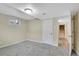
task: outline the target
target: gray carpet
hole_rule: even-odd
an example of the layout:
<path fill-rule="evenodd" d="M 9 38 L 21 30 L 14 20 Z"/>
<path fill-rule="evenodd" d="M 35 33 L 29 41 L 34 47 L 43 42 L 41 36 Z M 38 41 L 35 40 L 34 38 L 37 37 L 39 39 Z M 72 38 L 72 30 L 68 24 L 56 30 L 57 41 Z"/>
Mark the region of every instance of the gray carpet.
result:
<path fill-rule="evenodd" d="M 57 47 L 46 44 L 40 43 L 29 41 L 24 41 L 26 42 L 21 42 L 21 43 L 9 46 L 2 48 L 0 48 L 0 56 L 67 56 L 68 54 L 68 49 L 64 49 Z"/>

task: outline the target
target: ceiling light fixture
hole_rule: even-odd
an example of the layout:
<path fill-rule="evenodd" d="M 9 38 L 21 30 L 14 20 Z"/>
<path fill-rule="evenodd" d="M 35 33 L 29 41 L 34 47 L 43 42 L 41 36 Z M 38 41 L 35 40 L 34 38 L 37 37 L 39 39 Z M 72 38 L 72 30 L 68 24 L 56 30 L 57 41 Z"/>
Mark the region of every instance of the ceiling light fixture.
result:
<path fill-rule="evenodd" d="M 28 14 L 32 14 L 33 11 L 29 8 L 25 8 L 24 11 Z"/>
<path fill-rule="evenodd" d="M 64 22 L 62 20 L 58 20 L 58 22 Z"/>

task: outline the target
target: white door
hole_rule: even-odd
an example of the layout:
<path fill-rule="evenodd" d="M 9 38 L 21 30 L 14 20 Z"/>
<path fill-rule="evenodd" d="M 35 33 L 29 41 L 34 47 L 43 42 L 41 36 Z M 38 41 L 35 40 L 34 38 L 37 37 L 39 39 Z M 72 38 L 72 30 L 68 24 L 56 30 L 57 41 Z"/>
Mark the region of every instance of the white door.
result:
<path fill-rule="evenodd" d="M 57 19 L 49 19 L 47 20 L 43 20 L 42 24 L 43 22 L 43 43 L 46 43 L 54 46 L 58 46 L 58 32 L 56 31 L 58 31 L 57 27 L 58 29 L 57 24 Z"/>
<path fill-rule="evenodd" d="M 53 21 L 51 20 L 44 20 L 42 21 L 43 27 L 43 32 L 42 30 L 43 34 L 43 43 L 47 43 L 48 44 L 53 45 Z"/>

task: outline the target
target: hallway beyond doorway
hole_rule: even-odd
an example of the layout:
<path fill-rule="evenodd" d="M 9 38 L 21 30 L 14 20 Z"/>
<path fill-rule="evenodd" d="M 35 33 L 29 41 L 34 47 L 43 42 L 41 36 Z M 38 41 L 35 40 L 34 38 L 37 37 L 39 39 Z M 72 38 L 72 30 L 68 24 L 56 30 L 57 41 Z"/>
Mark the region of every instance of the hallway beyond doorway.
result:
<path fill-rule="evenodd" d="M 65 36 L 65 25 L 59 25 L 59 35 L 58 46 L 64 48 L 68 48 L 68 42 L 66 37 Z"/>

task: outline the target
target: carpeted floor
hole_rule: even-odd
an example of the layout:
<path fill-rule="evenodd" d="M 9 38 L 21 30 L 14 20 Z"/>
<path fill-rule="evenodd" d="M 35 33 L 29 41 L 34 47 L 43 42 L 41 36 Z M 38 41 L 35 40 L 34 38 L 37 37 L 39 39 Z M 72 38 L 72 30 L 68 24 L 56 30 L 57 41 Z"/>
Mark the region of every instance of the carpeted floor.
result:
<path fill-rule="evenodd" d="M 25 41 L 23 42 L 22 42 L 18 44 L 13 45 L 2 48 L 0 48 L 0 56 L 67 56 L 68 54 L 68 49 L 61 48 L 53 46 L 47 44 L 39 43 L 31 41 Z"/>

